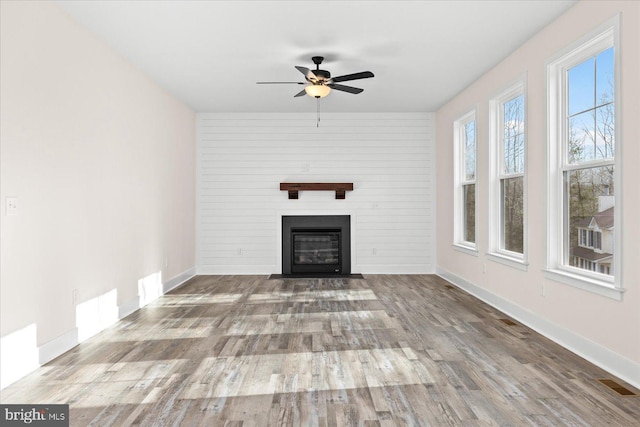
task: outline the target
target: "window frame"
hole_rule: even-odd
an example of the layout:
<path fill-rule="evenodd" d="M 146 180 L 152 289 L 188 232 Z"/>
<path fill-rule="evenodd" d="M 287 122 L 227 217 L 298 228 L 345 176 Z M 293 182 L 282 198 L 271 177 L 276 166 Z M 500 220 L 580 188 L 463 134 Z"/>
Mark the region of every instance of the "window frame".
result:
<path fill-rule="evenodd" d="M 547 162 L 546 252 L 545 276 L 549 279 L 616 300 L 622 300 L 624 289 L 622 279 L 622 197 L 623 192 L 622 167 L 623 150 L 621 113 L 620 42 L 620 16 L 616 15 L 546 61 L 547 109 Z M 610 165 L 614 166 L 615 200 L 614 223 L 619 225 L 613 229 L 615 263 L 613 276 L 584 270 L 568 265 L 568 240 L 565 198 L 565 173 L 581 169 Z M 615 153 L 612 161 L 599 159 L 576 164 L 569 163 L 566 145 L 568 98 L 567 70 L 612 47 L 614 48 L 614 93 Z"/>
<path fill-rule="evenodd" d="M 490 187 L 489 196 L 489 245 L 487 259 L 524 271 L 528 270 L 528 223 L 527 216 L 528 206 L 527 193 L 528 179 L 527 174 L 528 152 L 528 140 L 527 75 L 524 74 L 513 81 L 504 89 L 490 99 L 489 104 L 490 123 L 489 148 Z M 523 254 L 504 249 L 504 216 L 503 207 L 502 184 L 506 179 L 521 177 L 523 181 Z M 504 104 L 520 96 L 524 97 L 523 102 L 524 133 L 523 137 L 524 147 L 523 172 L 505 173 L 504 160 Z"/>
<path fill-rule="evenodd" d="M 454 249 L 474 256 L 478 256 L 478 186 L 478 133 L 477 108 L 473 108 L 453 122 L 454 161 L 454 238 L 453 245 Z M 474 210 L 475 226 L 475 242 L 465 241 L 465 219 L 464 186 L 475 184 L 474 192 L 475 198 Z M 475 172 L 473 181 L 466 178 L 466 125 L 473 122 L 474 123 L 475 155 Z"/>

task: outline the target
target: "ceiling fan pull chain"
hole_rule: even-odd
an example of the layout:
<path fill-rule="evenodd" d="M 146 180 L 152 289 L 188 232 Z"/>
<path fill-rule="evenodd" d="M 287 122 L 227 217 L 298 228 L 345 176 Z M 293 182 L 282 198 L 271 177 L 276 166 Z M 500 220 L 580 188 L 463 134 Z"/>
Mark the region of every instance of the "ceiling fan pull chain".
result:
<path fill-rule="evenodd" d="M 317 98 L 317 127 L 319 127 L 320 121 L 320 98 Z"/>

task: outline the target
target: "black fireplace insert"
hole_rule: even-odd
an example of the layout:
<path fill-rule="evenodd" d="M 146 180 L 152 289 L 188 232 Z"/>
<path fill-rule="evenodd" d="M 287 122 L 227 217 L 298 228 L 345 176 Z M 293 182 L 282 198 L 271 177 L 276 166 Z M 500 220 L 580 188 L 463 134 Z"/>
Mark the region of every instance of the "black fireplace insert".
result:
<path fill-rule="evenodd" d="M 329 215 L 327 216 L 282 216 L 282 275 L 310 274 L 327 275 L 350 275 L 351 264 L 350 259 L 350 215 L 337 216 Z"/>

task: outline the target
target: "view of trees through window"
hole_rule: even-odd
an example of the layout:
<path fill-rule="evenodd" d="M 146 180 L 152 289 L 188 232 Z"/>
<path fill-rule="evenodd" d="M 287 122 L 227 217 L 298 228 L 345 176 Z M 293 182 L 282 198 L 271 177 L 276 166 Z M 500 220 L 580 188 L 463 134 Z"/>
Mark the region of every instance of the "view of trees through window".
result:
<path fill-rule="evenodd" d="M 524 168 L 525 164 L 524 101 L 524 95 L 520 95 L 502 104 L 503 114 L 502 122 L 503 126 L 502 163 L 502 170 L 500 176 L 502 249 L 522 254 L 524 249 Z"/>
<path fill-rule="evenodd" d="M 502 212 L 503 218 L 504 249 L 514 252 L 523 253 L 524 245 L 523 239 L 524 221 L 523 176 L 501 180 L 501 187 L 503 206 Z"/>
<path fill-rule="evenodd" d="M 476 167 L 476 144 L 475 121 L 464 124 L 464 148 L 465 184 L 463 185 L 464 233 L 463 231 L 464 240 L 468 242 L 475 243 L 476 239 L 476 223 L 475 212 L 476 208 L 475 191 Z"/>
<path fill-rule="evenodd" d="M 613 235 L 614 225 L 614 157 L 615 149 L 614 74 L 613 47 L 604 51 L 569 69 L 567 73 L 568 89 L 567 133 L 566 155 L 567 160 L 564 172 L 565 214 L 568 221 L 567 240 L 568 257 L 567 262 L 571 266 L 609 275 L 613 275 L 614 243 Z M 579 239 L 580 232 L 587 236 L 598 235 L 597 239 Z"/>
<path fill-rule="evenodd" d="M 476 236 L 475 225 L 476 222 L 475 217 L 475 184 L 463 185 L 464 209 L 464 240 L 468 242 L 475 243 L 475 234 Z"/>

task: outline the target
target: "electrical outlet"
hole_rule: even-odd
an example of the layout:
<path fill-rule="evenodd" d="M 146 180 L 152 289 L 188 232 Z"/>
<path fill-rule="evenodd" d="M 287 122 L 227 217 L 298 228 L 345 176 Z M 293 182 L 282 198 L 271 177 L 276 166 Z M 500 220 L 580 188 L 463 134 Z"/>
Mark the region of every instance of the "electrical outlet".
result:
<path fill-rule="evenodd" d="M 241 256 L 243 255 L 243 251 L 242 248 L 238 248 L 237 251 L 237 255 Z"/>
<path fill-rule="evenodd" d="M 14 216 L 18 214 L 18 201 L 16 197 L 7 197 L 6 200 L 6 215 L 9 216 Z"/>
<path fill-rule="evenodd" d="M 310 164 L 303 164 L 302 167 L 302 171 L 305 172 L 309 172 L 311 167 L 310 168 Z"/>

